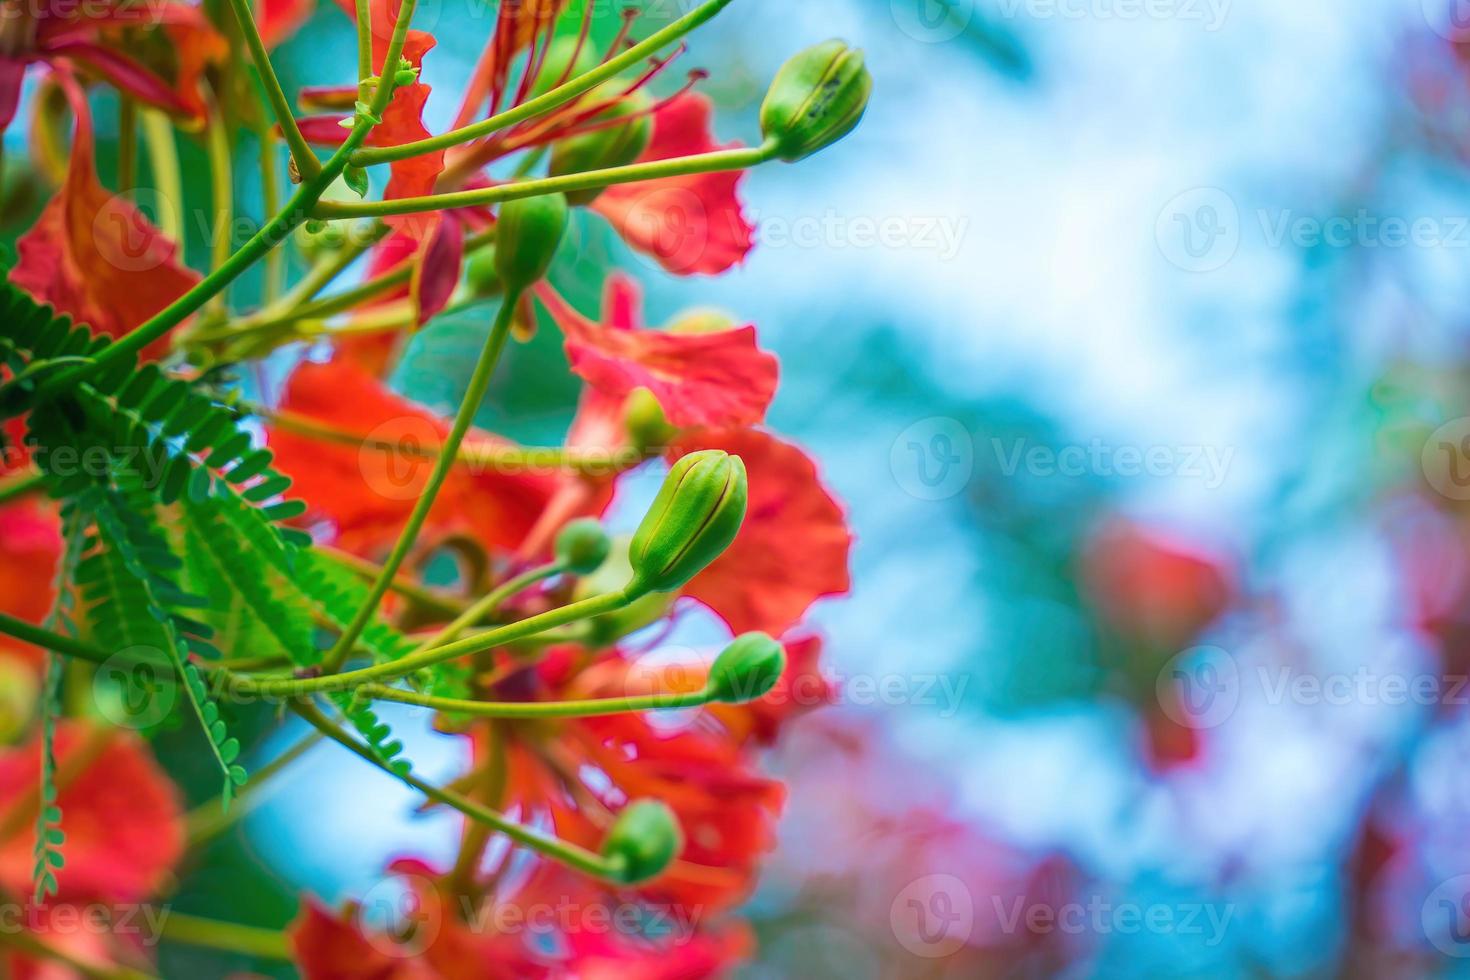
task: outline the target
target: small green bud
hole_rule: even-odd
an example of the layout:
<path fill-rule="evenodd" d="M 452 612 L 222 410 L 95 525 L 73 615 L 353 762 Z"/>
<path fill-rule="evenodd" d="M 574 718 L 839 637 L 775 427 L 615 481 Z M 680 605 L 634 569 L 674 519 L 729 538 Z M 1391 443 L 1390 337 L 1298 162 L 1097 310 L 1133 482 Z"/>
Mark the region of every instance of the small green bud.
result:
<path fill-rule="evenodd" d="M 676 431 L 668 422 L 661 404 L 649 389 L 640 387 L 630 394 L 625 404 L 625 428 L 633 445 L 639 452 L 646 453 L 657 450 L 666 445 L 674 438 Z"/>
<path fill-rule="evenodd" d="M 738 637 L 725 648 L 712 664 L 705 687 L 715 700 L 735 704 L 756 700 L 769 693 L 779 680 L 786 667 L 786 654 L 782 645 L 763 632 L 749 632 Z"/>
<path fill-rule="evenodd" d="M 838 141 L 855 127 L 866 109 L 872 86 L 872 78 L 865 65 L 862 52 L 852 49 L 843 41 L 832 40 L 811 47 L 792 57 L 778 72 L 761 107 L 760 118 L 763 134 L 768 142 L 774 143 L 777 157 L 788 162 L 798 161 Z"/>
<path fill-rule="evenodd" d="M 737 534 L 744 520 L 748 494 L 747 474 L 743 462 L 721 450 L 705 450 L 686 455 L 675 464 L 633 538 L 629 555 L 634 574 L 630 589 L 634 592 L 671 592 L 679 589 L 727 549 Z"/>
<path fill-rule="evenodd" d="M 492 297 L 500 295 L 504 290 L 504 285 L 496 268 L 495 246 L 491 245 L 476 250 L 466 259 L 465 272 L 466 283 L 472 294 L 478 297 Z"/>
<path fill-rule="evenodd" d="M 619 814 L 602 847 L 602 855 L 608 862 L 615 877 L 624 884 L 637 884 L 654 878 L 665 871 L 682 850 L 683 836 L 672 810 L 664 803 L 654 800 L 639 800 L 630 804 Z"/>
<path fill-rule="evenodd" d="M 347 236 L 345 229 L 341 224 L 311 220 L 302 225 L 295 234 L 297 246 L 305 256 L 314 261 L 325 254 L 339 250 L 346 244 Z"/>
<path fill-rule="evenodd" d="M 651 136 L 651 118 L 646 112 L 646 99 L 621 101 L 598 117 L 596 122 L 605 123 L 612 118 L 627 117 L 627 121 L 614 125 L 609 125 L 557 142 L 553 148 L 548 172 L 552 176 L 575 174 L 632 164 L 646 148 Z M 602 193 L 604 187 L 567 193 L 569 203 L 574 206 L 588 206 Z"/>
<path fill-rule="evenodd" d="M 607 559 L 611 549 L 611 541 L 600 523 L 592 518 L 583 518 L 569 522 L 558 535 L 555 546 L 555 553 L 558 561 L 568 572 L 580 576 L 589 575 L 602 566 Z"/>
<path fill-rule="evenodd" d="M 394 75 L 395 87 L 401 87 L 411 85 L 418 79 L 419 73 L 419 69 L 412 67 L 398 70 Z"/>
<path fill-rule="evenodd" d="M 564 195 L 551 194 L 506 202 L 501 208 L 496 232 L 495 269 L 507 289 L 518 293 L 543 278 L 549 268 L 568 225 L 568 206 Z"/>
<path fill-rule="evenodd" d="M 591 44 L 572 36 L 563 36 L 553 41 L 547 51 L 542 66 L 531 87 L 530 98 L 538 97 L 598 66 L 599 59 Z M 568 72 L 569 63 L 572 67 Z"/>

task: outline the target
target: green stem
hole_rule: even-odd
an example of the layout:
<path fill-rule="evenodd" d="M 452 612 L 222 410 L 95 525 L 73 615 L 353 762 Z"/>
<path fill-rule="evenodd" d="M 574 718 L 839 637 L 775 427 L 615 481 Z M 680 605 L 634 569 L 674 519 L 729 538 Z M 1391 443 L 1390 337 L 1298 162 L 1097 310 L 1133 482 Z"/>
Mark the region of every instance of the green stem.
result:
<path fill-rule="evenodd" d="M 334 646 L 323 659 L 323 669 L 330 674 L 340 670 L 354 644 L 375 615 L 391 583 L 411 551 L 445 481 L 456 462 L 456 455 L 485 397 L 506 342 L 519 294 L 513 291 L 508 293 L 488 335 L 451 429 L 428 481 L 369 595 L 364 601 Z"/>
<path fill-rule="evenodd" d="M 4 613 L 0 613 L 0 632 L 25 642 L 75 658 L 102 665 L 123 659 L 122 654 L 114 654 L 106 650 L 67 636 L 47 630 Z M 136 657 L 128 659 L 137 662 L 148 663 L 160 668 L 170 669 L 164 660 Z"/>
<path fill-rule="evenodd" d="M 773 158 L 774 150 L 770 143 L 758 147 L 740 148 L 553 177 L 511 182 L 490 187 L 433 195 L 377 201 L 320 201 L 312 212 L 315 218 L 332 219 L 409 214 L 451 208 L 479 206 L 555 193 L 567 193 L 668 177 L 744 169 L 766 162 Z"/>
<path fill-rule="evenodd" d="M 283 932 L 194 917 L 168 911 L 161 919 L 162 936 L 172 942 L 264 959 L 289 961 L 294 957 L 288 940 Z"/>
<path fill-rule="evenodd" d="M 374 766 L 428 797 L 502 833 L 514 841 L 577 870 L 599 878 L 616 878 L 613 870 L 602 856 L 560 839 L 542 834 L 509 820 L 503 815 L 450 790 L 439 788 L 408 773 L 395 772 L 328 718 L 314 705 L 304 702 L 293 704 L 293 710 L 327 736 Z"/>
<path fill-rule="evenodd" d="M 277 213 L 280 207 L 280 194 L 279 177 L 275 153 L 276 137 L 274 130 L 268 125 L 261 125 L 258 131 L 258 161 L 263 211 L 268 215 Z M 275 301 L 284 288 L 285 274 L 285 255 L 280 249 L 272 249 L 265 257 L 264 281 L 262 291 L 263 302 L 269 304 Z"/>
<path fill-rule="evenodd" d="M 505 702 L 501 703 L 430 696 L 375 684 L 366 684 L 357 689 L 356 694 L 375 700 L 393 702 L 428 708 L 438 711 L 477 717 L 512 719 L 539 719 L 593 717 L 627 713 L 697 707 L 708 704 L 714 696 L 707 691 L 640 695 L 615 698 L 574 700 L 554 702 Z"/>
<path fill-rule="evenodd" d="M 554 628 L 614 611 L 627 605 L 635 596 L 620 592 L 596 596 L 470 636 L 458 641 L 391 661 L 337 674 L 305 678 L 255 678 L 232 674 L 227 677 L 229 688 L 238 694 L 268 697 L 300 697 L 320 693 L 351 690 L 365 683 L 396 679 L 430 666 L 521 640 Z"/>
<path fill-rule="evenodd" d="M 210 170 L 212 195 L 216 225 L 210 230 L 211 244 L 211 267 L 219 267 L 229 258 L 233 225 L 233 188 L 232 155 L 228 129 L 216 105 L 211 104 L 205 138 Z M 222 313 L 226 310 L 227 289 L 221 289 L 210 301 L 211 308 Z"/>
<path fill-rule="evenodd" d="M 612 78 L 624 70 L 678 40 L 712 18 L 733 0 L 709 0 L 698 8 L 615 57 L 586 73 L 517 106 L 479 122 L 432 137 L 395 146 L 364 149 L 354 155 L 353 164 L 362 166 L 404 159 L 455 146 L 496 132 L 560 106 Z"/>
<path fill-rule="evenodd" d="M 437 617 L 456 616 L 463 610 L 465 604 L 447 595 L 420 585 L 404 575 L 395 578 L 389 589 L 416 604 Z M 317 546 L 317 552 L 337 564 L 371 581 L 375 581 L 381 573 L 381 566 L 353 554 L 326 546 Z"/>
<path fill-rule="evenodd" d="M 250 0 L 230 0 L 233 9 L 275 117 L 296 165 L 296 170 L 303 180 L 312 180 L 322 171 L 322 164 L 307 143 L 299 128 L 288 99 L 275 72 L 256 24 Z"/>
<path fill-rule="evenodd" d="M 365 98 L 364 83 L 373 74 L 372 65 L 372 51 L 371 0 L 355 0 L 355 21 L 358 50 L 358 64 L 359 98 Z"/>
<path fill-rule="evenodd" d="M 478 623 L 495 612 L 507 600 L 537 582 L 561 573 L 565 568 L 559 563 L 552 563 L 545 566 L 529 570 L 497 587 L 467 609 L 438 633 L 420 646 L 416 652 L 441 646 L 457 639 L 462 631 Z"/>
<path fill-rule="evenodd" d="M 187 847 L 196 848 L 214 839 L 237 823 L 262 801 L 261 787 L 273 777 L 281 773 L 322 740 L 321 733 L 313 731 L 297 742 L 268 764 L 252 771 L 249 784 L 237 791 L 235 803 L 228 811 L 222 809 L 214 799 L 189 812 L 185 819 Z"/>
<path fill-rule="evenodd" d="M 174 131 L 168 116 L 159 110 L 148 107 L 139 107 L 139 113 L 154 186 L 163 205 L 158 211 L 157 222 L 161 231 L 183 250 L 184 244 L 183 210 L 184 206 L 181 173 Z"/>

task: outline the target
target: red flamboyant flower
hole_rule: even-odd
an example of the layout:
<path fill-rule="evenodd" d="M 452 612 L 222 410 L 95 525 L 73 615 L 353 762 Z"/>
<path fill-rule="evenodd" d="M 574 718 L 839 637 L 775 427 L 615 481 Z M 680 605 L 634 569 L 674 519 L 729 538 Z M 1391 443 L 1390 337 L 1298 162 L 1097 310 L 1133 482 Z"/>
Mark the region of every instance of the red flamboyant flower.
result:
<path fill-rule="evenodd" d="M 59 901 L 139 902 L 156 892 L 183 853 L 184 831 L 180 796 L 136 734 L 65 720 L 58 725 L 54 744 L 58 767 L 58 803 L 64 814 L 66 868 L 60 879 Z M 40 760 L 39 746 L 35 743 L 0 751 L 0 825 L 16 828 L 0 845 L 0 887 L 13 896 L 30 893 L 34 863 L 32 830 L 36 815 Z"/>
<path fill-rule="evenodd" d="M 749 502 L 745 522 L 731 547 L 682 590 L 712 609 L 737 634 L 757 629 L 779 637 L 801 620 L 818 598 L 844 594 L 850 590 L 848 562 L 852 539 L 842 508 L 824 486 L 811 459 L 798 448 L 758 429 L 693 432 L 679 438 L 669 452 L 671 460 L 700 449 L 722 449 L 743 459 L 749 478 Z"/>
<path fill-rule="evenodd" d="M 744 260 L 753 246 L 753 228 L 744 216 L 737 192 L 745 171 L 728 171 L 667 178 L 607 188 L 595 201 L 592 208 L 604 216 L 633 248 L 655 257 L 666 270 L 678 274 L 721 274 Z M 638 162 L 648 162 L 739 147 L 738 142 L 720 146 L 711 136 L 712 103 L 704 94 L 688 92 L 668 102 L 654 111 L 652 139 Z"/>
<path fill-rule="evenodd" d="M 200 277 L 180 263 L 178 246 L 166 238 L 132 203 L 102 187 L 95 168 L 92 120 L 84 92 L 70 73 L 58 70 L 52 75 L 66 95 L 77 121 L 66 181 L 33 226 L 17 243 L 19 260 L 9 276 L 15 284 L 103 334 L 118 337 L 139 326 L 198 282 Z M 168 339 L 161 338 L 144 351 L 144 357 L 157 356 L 167 349 Z"/>
<path fill-rule="evenodd" d="M 60 524 L 53 508 L 33 501 L 19 500 L 0 508 L 0 611 L 37 625 L 49 614 L 55 597 L 53 582 L 61 551 Z M 0 639 L 0 653 L 16 655 L 37 668 L 42 654 L 36 647 L 5 637 Z"/>
<path fill-rule="evenodd" d="M 710 332 L 651 331 L 642 327 L 641 295 L 633 280 L 616 274 L 606 282 L 602 323 L 594 323 L 576 312 L 548 287 L 537 292 L 566 336 L 565 347 L 573 371 L 606 395 L 622 398 L 643 387 L 652 392 L 673 426 L 742 427 L 761 423 L 775 392 L 779 368 L 776 358 L 757 346 L 754 326 Z"/>
<path fill-rule="evenodd" d="M 126 94 L 146 104 L 199 121 L 205 110 L 197 89 L 205 64 L 227 55 L 228 45 L 213 29 L 201 8 L 178 2 L 134 4 L 116 0 L 101 0 L 89 3 L 56 2 L 7 6 L 0 16 L 0 132 L 9 127 L 17 111 L 26 68 L 35 62 L 56 66 L 71 63 L 89 70 Z M 165 31 L 176 53 L 172 78 L 168 80 L 133 57 L 121 37 L 123 29 L 156 26 Z"/>
<path fill-rule="evenodd" d="M 1186 644 L 1228 606 L 1234 594 L 1233 576 L 1225 561 L 1186 542 L 1129 522 L 1117 521 L 1102 529 L 1091 542 L 1084 557 L 1083 580 L 1093 603 L 1110 625 L 1125 637 L 1159 651 L 1174 651 Z"/>
<path fill-rule="evenodd" d="M 431 473 L 433 462 L 428 453 L 448 435 L 449 424 L 431 411 L 390 393 L 377 379 L 349 361 L 338 359 L 322 364 L 303 362 L 292 373 L 279 409 L 284 413 L 363 437 L 364 442 L 340 446 L 277 424 L 267 426 L 267 436 L 280 471 L 293 479 L 293 491 L 312 506 L 309 516 L 332 521 L 334 542 L 348 550 L 366 554 L 386 550 L 397 537 Z M 453 471 L 439 494 L 426 526 L 426 541 L 460 533 L 470 535 L 489 548 L 508 551 L 518 546 L 544 507 L 551 488 L 550 478 L 500 472 L 488 465 L 466 464 Z M 505 445 L 503 439 L 473 431 L 464 443 L 467 450 Z M 366 444 L 367 439 L 402 450 L 392 453 Z"/>

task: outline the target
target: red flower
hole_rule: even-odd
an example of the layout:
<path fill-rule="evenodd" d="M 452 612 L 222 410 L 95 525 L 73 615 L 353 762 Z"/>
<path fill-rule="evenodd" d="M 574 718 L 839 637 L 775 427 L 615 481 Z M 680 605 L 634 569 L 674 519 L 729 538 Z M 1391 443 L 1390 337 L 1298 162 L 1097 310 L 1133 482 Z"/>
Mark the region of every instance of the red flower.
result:
<path fill-rule="evenodd" d="M 312 505 L 312 515 L 332 521 L 337 545 L 362 554 L 386 550 L 398 536 L 432 471 L 433 461 L 424 453 L 446 439 L 450 425 L 429 410 L 392 394 L 375 378 L 348 361 L 339 359 L 323 364 L 301 363 L 292 374 L 279 409 L 301 420 L 322 424 L 363 437 L 363 444 L 340 445 L 275 424 L 266 428 L 279 470 L 293 479 L 293 491 Z M 425 540 L 465 532 L 492 549 L 514 550 L 543 509 L 552 484 L 547 478 L 497 472 L 491 466 L 464 466 L 453 470 L 440 492 L 426 526 Z M 488 448 L 505 444 L 490 434 L 471 432 L 466 448 Z M 403 448 L 401 453 L 390 453 L 366 444 L 370 441 Z"/>
<path fill-rule="evenodd" d="M 751 249 L 753 228 L 745 218 L 737 193 L 743 170 L 665 178 L 607 188 L 594 203 L 593 208 L 605 216 L 632 247 L 656 258 L 666 270 L 680 275 L 721 273 L 742 262 Z M 739 147 L 739 142 L 721 146 L 711 136 L 712 105 L 705 95 L 689 92 L 670 101 L 654 112 L 652 140 L 638 162 L 648 162 Z"/>
<path fill-rule="evenodd" d="M 1104 528 L 1091 543 L 1084 558 L 1083 578 L 1093 603 L 1105 619 L 1124 636 L 1158 650 L 1174 650 L 1187 643 L 1226 608 L 1234 595 L 1232 576 L 1225 562 L 1187 543 L 1125 521 L 1118 521 Z"/>
<path fill-rule="evenodd" d="M 118 337 L 139 326 L 198 282 L 200 276 L 178 263 L 178 249 L 125 198 L 112 194 L 100 184 L 93 160 L 93 129 L 85 95 L 70 74 L 55 73 L 76 117 L 75 135 L 66 182 L 45 209 L 33 228 L 17 241 L 19 260 L 9 276 L 15 284 L 100 333 Z M 164 337 L 145 350 L 144 356 L 157 356 L 168 348 Z"/>
<path fill-rule="evenodd" d="M 736 634 L 758 629 L 779 637 L 800 621 L 817 598 L 845 594 L 850 588 L 848 560 L 852 539 L 841 507 L 822 483 L 813 462 L 800 449 L 758 429 L 693 433 L 680 439 L 669 452 L 670 459 L 698 449 L 717 448 L 742 457 L 748 474 L 750 494 L 746 521 L 729 549 L 685 587 L 684 593 L 698 599 L 721 617 Z"/>
<path fill-rule="evenodd" d="M 137 735 L 66 720 L 58 725 L 55 746 L 58 768 L 58 804 L 62 809 L 66 864 L 58 876 L 60 901 L 138 902 L 156 892 L 181 856 L 185 842 L 180 796 Z M 40 759 L 38 743 L 0 751 L 0 823 L 17 830 L 0 844 L 0 888 L 13 895 L 30 893 L 34 861 L 32 829 L 37 809 Z"/>
<path fill-rule="evenodd" d="M 641 299 L 636 283 L 623 275 L 610 276 L 605 289 L 603 323 L 598 325 L 581 316 L 547 287 L 538 293 L 565 334 L 567 354 L 574 372 L 605 394 L 621 399 L 640 387 L 650 389 L 674 426 L 742 427 L 762 422 L 776 388 L 778 371 L 777 359 L 757 346 L 754 326 L 700 333 L 683 333 L 648 330 L 641 327 Z"/>
<path fill-rule="evenodd" d="M 61 544 L 59 521 L 53 509 L 37 502 L 20 500 L 0 508 L 0 611 L 38 625 L 49 613 L 55 598 L 53 586 L 56 565 L 60 558 Z M 34 666 L 39 666 L 41 651 L 31 646 L 5 637 L 0 639 L 0 651 L 15 653 Z"/>
<path fill-rule="evenodd" d="M 197 89 L 205 63 L 225 56 L 228 45 L 214 30 L 200 8 L 181 3 L 133 4 L 110 0 L 91 3 L 57 3 L 23 4 L 8 8 L 3 16 L 4 53 L 0 55 L 0 133 L 10 125 L 17 110 L 26 68 L 32 63 L 73 64 L 84 68 L 141 102 L 178 114 L 201 118 L 204 110 Z M 164 78 L 129 55 L 120 34 L 122 28 L 152 26 L 165 28 L 176 51 L 172 81 Z"/>

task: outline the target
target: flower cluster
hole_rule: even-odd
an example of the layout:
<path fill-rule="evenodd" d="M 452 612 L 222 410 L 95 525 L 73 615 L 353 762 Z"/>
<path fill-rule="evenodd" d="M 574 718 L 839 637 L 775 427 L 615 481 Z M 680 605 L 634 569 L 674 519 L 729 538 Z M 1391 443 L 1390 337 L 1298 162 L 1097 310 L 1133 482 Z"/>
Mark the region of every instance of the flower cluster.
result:
<path fill-rule="evenodd" d="M 700 71 L 669 83 L 683 38 L 731 2 L 710 0 L 638 42 L 635 16 L 607 31 L 588 2 L 505 0 L 462 93 L 452 130 L 434 136 L 424 123 L 434 36 L 411 27 L 414 0 L 343 2 L 360 44 L 356 83 L 300 92 L 298 119 L 267 57 L 311 12 L 301 4 L 232 0 L 232 9 L 109 1 L 42 14 L 6 9 L 0 28 L 0 122 L 16 116 L 22 77 L 36 77 L 36 166 L 60 185 L 20 244 L 9 284 L 113 341 L 48 353 L 17 326 L 0 379 L 6 450 L 0 490 L 0 897 L 35 895 L 25 935 L 0 935 L 17 976 L 46 964 L 64 973 L 151 971 L 152 950 L 119 935 L 50 934 L 45 911 L 65 902 L 137 903 L 161 899 L 185 871 L 184 856 L 234 817 L 184 818 L 179 795 L 140 736 L 104 722 L 116 713 L 77 706 L 97 665 L 142 664 L 151 691 L 193 707 L 225 778 L 225 798 L 254 791 L 229 725 L 259 697 L 365 760 L 464 816 L 457 860 L 443 868 L 404 858 L 391 865 L 416 913 L 391 924 L 308 896 L 288 933 L 235 948 L 292 958 L 306 977 L 597 976 L 693 977 L 721 973 L 749 954 L 754 938 L 734 913 L 755 884 L 786 795 L 760 759 L 802 708 L 781 690 L 825 691 L 820 638 L 805 622 L 814 602 L 847 592 L 850 535 L 843 511 L 807 453 L 765 427 L 779 368 L 751 325 L 705 311 L 649 327 L 632 277 L 601 268 L 601 309 L 586 311 L 565 296 L 556 260 L 574 211 L 587 212 L 674 276 L 721 274 L 745 259 L 753 240 L 740 195 L 744 170 L 771 160 L 799 161 L 848 134 L 862 114 L 871 84 L 860 54 L 835 41 L 799 53 L 772 84 L 756 146 L 719 142 Z M 179 205 L 160 135 L 200 140 L 214 170 L 215 210 L 230 214 L 233 144 L 247 130 L 264 148 L 262 196 L 277 212 L 237 249 L 219 245 L 206 275 L 184 265 L 178 223 L 132 205 L 136 126 L 150 139 L 151 176 L 162 199 Z M 474 425 L 506 348 L 537 332 L 555 328 L 582 395 L 562 446 L 528 447 Z M 461 403 L 447 414 L 394 390 L 390 379 L 410 337 L 436 317 L 496 306 Z M 444 736 L 464 741 L 470 766 L 445 786 L 423 782 L 371 706 L 376 701 L 426 707 Z M 729 627 L 723 652 L 650 667 L 644 655 L 695 605 Z M 116 193 L 100 180 L 89 88 L 121 93 L 123 148 Z M 613 535 L 602 520 L 636 472 L 668 470 L 636 534 Z M 240 369 L 286 348 L 294 365 L 282 385 L 239 385 Z M 257 260 L 266 263 L 260 303 L 237 312 L 225 288 Z M 238 929 L 175 925 L 180 941 L 228 946 Z M 90 434 L 108 418 L 129 423 L 130 455 Z M 273 154 L 284 141 L 294 194 L 282 204 Z M 294 246 L 310 267 L 288 290 L 280 254 Z M 364 258 L 361 281 L 333 289 Z M 56 151 L 71 118 L 69 161 Z"/>

